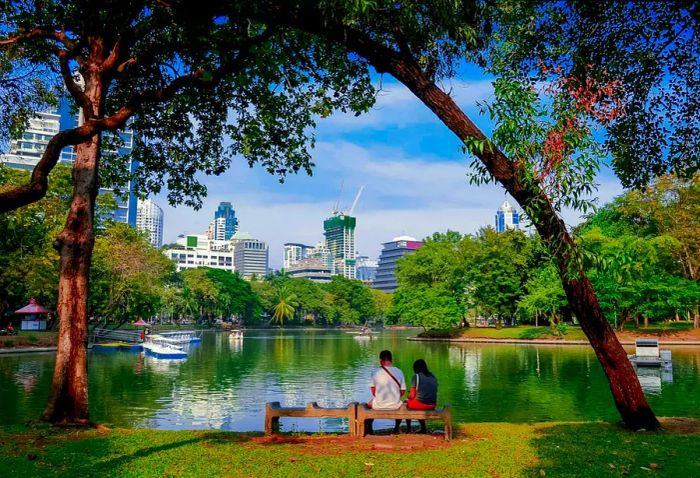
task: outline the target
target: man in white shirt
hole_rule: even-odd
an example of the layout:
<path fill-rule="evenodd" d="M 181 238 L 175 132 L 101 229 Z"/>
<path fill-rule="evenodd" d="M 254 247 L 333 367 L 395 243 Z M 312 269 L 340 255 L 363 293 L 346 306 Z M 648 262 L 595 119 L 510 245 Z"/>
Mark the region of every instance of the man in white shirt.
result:
<path fill-rule="evenodd" d="M 406 390 L 406 386 L 404 376 L 401 370 L 392 366 L 392 354 L 389 350 L 384 350 L 379 354 L 380 366 L 372 375 L 370 383 L 371 391 L 374 398 L 368 402 L 368 406 L 373 409 L 392 410 L 400 408 L 403 404 L 402 397 Z M 399 426 L 402 420 L 396 420 L 395 424 L 394 433 L 399 433 Z M 368 432 L 372 434 L 372 421 L 368 419 L 367 428 Z"/>

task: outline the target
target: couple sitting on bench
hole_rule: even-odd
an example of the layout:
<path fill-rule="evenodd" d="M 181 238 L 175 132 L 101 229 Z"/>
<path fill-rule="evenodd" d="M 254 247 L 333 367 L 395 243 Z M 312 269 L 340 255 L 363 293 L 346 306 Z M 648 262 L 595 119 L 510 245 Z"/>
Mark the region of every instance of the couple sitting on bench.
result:
<path fill-rule="evenodd" d="M 370 384 L 372 394 L 374 398 L 368 402 L 368 407 L 377 410 L 396 410 L 403 406 L 402 398 L 406 390 L 406 385 L 402 371 L 392 365 L 392 355 L 390 351 L 384 350 L 379 354 L 380 367 L 373 373 Z M 411 381 L 411 386 L 406 405 L 407 409 L 420 410 L 432 410 L 436 408 L 438 383 L 436 378 L 428 369 L 426 362 L 422 359 L 417 359 L 413 365 L 414 376 Z M 420 420 L 420 433 L 427 433 L 425 420 Z M 399 433 L 400 419 L 395 419 L 394 433 Z M 372 435 L 372 420 L 367 420 L 367 432 Z M 411 420 L 406 418 L 407 432 L 411 433 Z"/>

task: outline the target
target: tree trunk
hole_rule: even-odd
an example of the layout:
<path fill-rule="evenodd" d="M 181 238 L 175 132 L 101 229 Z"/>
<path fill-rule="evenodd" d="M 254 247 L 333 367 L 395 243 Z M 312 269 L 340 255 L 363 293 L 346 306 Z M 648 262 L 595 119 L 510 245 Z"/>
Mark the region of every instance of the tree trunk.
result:
<path fill-rule="evenodd" d="M 60 254 L 60 272 L 57 311 L 59 323 L 58 343 L 54 373 L 49 401 L 42 417 L 46 421 L 62 424 L 85 425 L 89 424 L 87 357 L 87 313 L 88 279 L 94 242 L 93 217 L 98 186 L 97 171 L 100 152 L 100 134 L 76 146 L 76 158 L 72 173 L 74 186 L 72 199 L 65 227 L 53 245 Z M 100 82 L 93 77 L 86 77 L 86 93 L 94 106 L 93 116 L 100 116 L 103 102 Z"/>
<path fill-rule="evenodd" d="M 644 325 L 644 329 L 648 329 L 649 321 L 648 316 L 644 316 L 644 322 L 643 320 Z"/>
<path fill-rule="evenodd" d="M 700 314 L 699 307 L 698 303 L 696 303 L 694 311 L 694 315 L 693 324 L 694 329 L 698 329 L 700 326 Z"/>

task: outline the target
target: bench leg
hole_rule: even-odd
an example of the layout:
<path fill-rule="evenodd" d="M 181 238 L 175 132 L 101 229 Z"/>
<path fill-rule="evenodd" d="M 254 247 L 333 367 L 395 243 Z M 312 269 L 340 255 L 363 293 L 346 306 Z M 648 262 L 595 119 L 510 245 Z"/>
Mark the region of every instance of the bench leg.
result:
<path fill-rule="evenodd" d="M 279 431 L 279 416 L 266 416 L 265 421 L 265 434 L 268 435 L 275 433 Z"/>
<path fill-rule="evenodd" d="M 445 423 L 445 440 L 450 441 L 452 437 L 452 425 L 451 420 L 446 420 Z"/>

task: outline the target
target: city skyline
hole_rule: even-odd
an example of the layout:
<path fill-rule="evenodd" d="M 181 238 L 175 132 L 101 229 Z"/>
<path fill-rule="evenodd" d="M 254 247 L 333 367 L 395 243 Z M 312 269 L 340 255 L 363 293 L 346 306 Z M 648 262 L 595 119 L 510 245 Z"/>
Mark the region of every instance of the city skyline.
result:
<path fill-rule="evenodd" d="M 356 249 L 359 254 L 378 258 L 383 243 L 399 235 L 408 234 L 419 239 L 450 229 L 465 233 L 476 233 L 479 228 L 493 224 L 494 211 L 506 200 L 521 210 L 518 204 L 498 185 L 472 186 L 467 176 L 470 159 L 463 154 L 459 141 L 410 92 L 392 80 L 385 79 L 377 104 L 369 113 L 358 117 L 340 114 L 318 120 L 316 148 L 310 152 L 315 164 L 312 178 L 302 174 L 288 176 L 283 184 L 258 165 L 251 169 L 242 158 L 236 158 L 228 171 L 218 177 L 201 177 L 209 191 L 199 212 L 183 206 L 176 208 L 168 206 L 164 191 L 154 198 L 163 206 L 167 218 L 164 241 L 172 242 L 185 231 L 206 231 L 210 219 L 208 211 L 213 211 L 221 201 L 235 203 L 237 219 L 258 238 L 267 242 L 270 248 L 270 267 L 277 269 L 282 267 L 284 242 L 294 242 L 313 245 L 322 237 L 322 221 L 329 216 L 340 195 L 340 210 L 349 208 L 359 187 L 366 187 L 353 215 L 357 218 Z M 491 99 L 491 80 L 456 81 L 446 86 L 464 109 L 474 117 L 488 135 L 492 129 L 487 118 L 478 115 L 475 102 Z M 597 177 L 601 185 L 598 195 L 604 203 L 622 192 L 619 182 L 607 169 Z M 565 210 L 563 215 L 568 225 L 580 223 L 580 214 Z"/>

